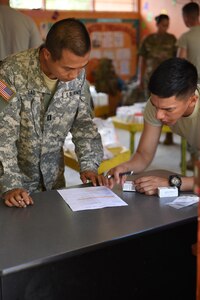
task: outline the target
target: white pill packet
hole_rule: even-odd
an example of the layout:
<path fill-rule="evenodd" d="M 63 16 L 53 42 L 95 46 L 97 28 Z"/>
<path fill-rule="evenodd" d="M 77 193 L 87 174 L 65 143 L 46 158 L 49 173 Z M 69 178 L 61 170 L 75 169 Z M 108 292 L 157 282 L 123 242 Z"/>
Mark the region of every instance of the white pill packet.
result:
<path fill-rule="evenodd" d="M 178 188 L 176 187 L 158 187 L 158 196 L 161 197 L 174 197 L 178 196 Z"/>
<path fill-rule="evenodd" d="M 131 181 L 125 181 L 125 183 L 123 185 L 123 191 L 127 191 L 134 192 L 136 191 L 134 183 Z"/>

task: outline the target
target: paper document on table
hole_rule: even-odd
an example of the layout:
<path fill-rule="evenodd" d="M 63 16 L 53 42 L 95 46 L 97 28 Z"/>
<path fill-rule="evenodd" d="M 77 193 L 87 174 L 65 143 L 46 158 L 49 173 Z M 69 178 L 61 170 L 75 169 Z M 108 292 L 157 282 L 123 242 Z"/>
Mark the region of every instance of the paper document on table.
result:
<path fill-rule="evenodd" d="M 126 203 L 119 197 L 108 188 L 104 186 L 99 186 L 97 187 L 73 188 L 60 190 L 58 190 L 58 193 L 62 196 L 64 200 L 70 207 L 73 211 L 96 209 L 107 207 L 124 206 L 129 205 Z"/>
<path fill-rule="evenodd" d="M 199 197 L 195 195 L 183 195 L 176 198 L 176 199 L 169 203 L 167 203 L 168 205 L 177 209 L 178 209 L 192 205 L 198 202 L 199 202 Z"/>

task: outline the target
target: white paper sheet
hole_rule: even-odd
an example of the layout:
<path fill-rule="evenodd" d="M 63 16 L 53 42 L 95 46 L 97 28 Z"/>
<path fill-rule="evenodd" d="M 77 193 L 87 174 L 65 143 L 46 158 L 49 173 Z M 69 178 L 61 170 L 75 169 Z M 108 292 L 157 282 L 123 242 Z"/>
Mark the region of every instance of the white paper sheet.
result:
<path fill-rule="evenodd" d="M 191 194 L 193 195 L 189 195 L 185 194 L 187 195 L 183 195 L 176 198 L 176 199 L 169 203 L 167 203 L 168 205 L 177 209 L 178 209 L 192 205 L 198 202 L 199 202 L 199 198 L 198 196 Z"/>
<path fill-rule="evenodd" d="M 99 186 L 97 187 L 73 188 L 60 190 L 58 190 L 58 193 L 62 196 L 64 200 L 70 207 L 73 211 L 96 209 L 107 207 L 124 206 L 129 205 L 125 202 L 108 188 L 104 186 Z"/>

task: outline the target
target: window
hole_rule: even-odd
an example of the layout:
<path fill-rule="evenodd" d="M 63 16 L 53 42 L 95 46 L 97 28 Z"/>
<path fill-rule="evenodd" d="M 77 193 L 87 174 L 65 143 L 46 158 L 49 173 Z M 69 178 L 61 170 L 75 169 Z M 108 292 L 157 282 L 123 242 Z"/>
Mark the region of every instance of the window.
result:
<path fill-rule="evenodd" d="M 44 1 L 40 0 L 33 0 L 35 1 L 29 0 L 30 1 L 22 0 L 10 0 L 10 6 L 17 9 L 33 9 L 42 8 L 42 2 Z"/>
<path fill-rule="evenodd" d="M 71 0 L 66 1 L 60 0 L 46 0 L 45 3 L 45 8 L 48 10 L 56 10 L 54 9 L 61 10 L 86 10 L 90 11 L 92 10 L 92 6 L 93 2 L 92 0 Z"/>
<path fill-rule="evenodd" d="M 65 0 L 67 1 L 59 0 L 28 0 L 30 1 L 24 0 L 10 0 L 10 6 L 14 8 L 21 9 L 35 9 L 58 10 L 76 10 L 81 11 L 79 10 L 88 11 L 108 11 L 133 12 L 137 12 L 138 8 L 138 0 Z"/>
<path fill-rule="evenodd" d="M 136 2 L 138 1 L 124 0 L 98 0 L 94 1 L 94 10 L 97 11 L 117 11 L 121 12 L 125 11 L 128 12 L 132 12 L 137 11 L 137 7 Z"/>

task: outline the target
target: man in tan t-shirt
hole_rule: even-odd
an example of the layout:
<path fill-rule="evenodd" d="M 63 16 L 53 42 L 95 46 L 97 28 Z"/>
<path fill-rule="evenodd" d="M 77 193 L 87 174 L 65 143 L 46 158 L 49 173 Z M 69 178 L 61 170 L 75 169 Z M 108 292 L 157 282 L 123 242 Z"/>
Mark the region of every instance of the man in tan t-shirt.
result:
<path fill-rule="evenodd" d="M 0 42 L 1 40 L 0 47 L 0 60 L 2 60 L 8 55 L 23 51 L 31 48 L 40 46 L 42 43 L 42 39 L 40 35 L 39 31 L 34 21 L 28 16 L 10 7 L 9 6 L 9 0 L 0 0 Z"/>
<path fill-rule="evenodd" d="M 120 176 L 120 173 L 127 172 L 133 170 L 135 174 L 144 171 L 150 164 L 154 157 L 159 141 L 163 125 L 168 125 L 173 132 L 185 138 L 190 145 L 198 151 L 200 150 L 200 136 L 197 134 L 200 130 L 200 106 L 199 93 L 197 89 L 198 76 L 196 67 L 187 60 L 179 58 L 172 58 L 161 63 L 151 76 L 149 83 L 149 88 L 151 95 L 147 103 L 144 113 L 144 129 L 141 135 L 138 147 L 136 151 L 130 160 L 110 170 L 107 174 L 114 175 L 108 182 L 111 189 L 115 183 L 123 184 L 125 180 L 125 176 Z M 137 191 L 149 195 L 157 194 L 157 188 L 170 186 L 170 178 L 163 178 L 155 176 L 142 176 L 134 181 Z M 193 189 L 194 177 L 179 177 L 179 189 L 182 191 L 188 191 Z"/>
<path fill-rule="evenodd" d="M 190 2 L 190 3 L 184 5 L 182 9 L 183 20 L 185 24 L 189 29 L 188 31 L 182 34 L 178 40 L 177 44 L 178 46 L 177 57 L 183 58 L 187 59 L 196 66 L 198 74 L 198 81 L 200 84 L 200 38 L 199 40 L 200 32 L 200 24 L 199 17 L 200 11 L 199 6 L 198 4 L 194 2 Z M 188 145 L 188 149 L 191 155 L 190 159 L 187 163 L 187 168 L 191 170 L 193 170 L 194 164 L 195 159 L 198 154 L 193 147 L 192 147 Z"/>

